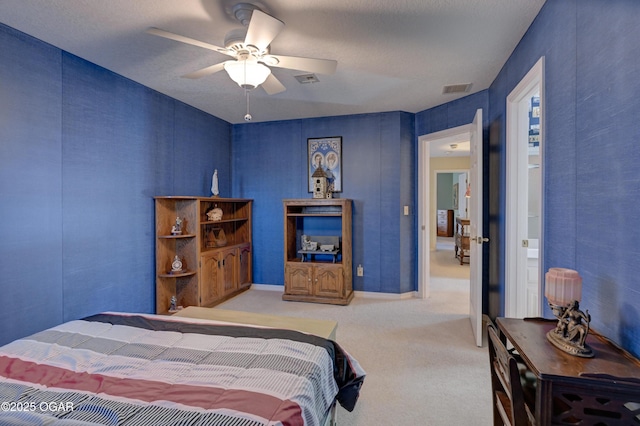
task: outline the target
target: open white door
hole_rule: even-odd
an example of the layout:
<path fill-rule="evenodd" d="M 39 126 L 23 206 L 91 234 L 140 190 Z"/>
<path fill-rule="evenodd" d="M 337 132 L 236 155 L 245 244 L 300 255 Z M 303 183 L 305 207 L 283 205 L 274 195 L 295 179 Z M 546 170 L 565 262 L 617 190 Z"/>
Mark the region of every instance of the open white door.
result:
<path fill-rule="evenodd" d="M 470 321 L 477 346 L 482 346 L 482 316 L 482 243 L 489 240 L 482 236 L 483 224 L 483 212 L 482 193 L 483 183 L 482 179 L 483 145 L 482 110 L 478 108 L 470 129 L 470 174 L 471 196 L 469 200 L 470 240 Z"/>

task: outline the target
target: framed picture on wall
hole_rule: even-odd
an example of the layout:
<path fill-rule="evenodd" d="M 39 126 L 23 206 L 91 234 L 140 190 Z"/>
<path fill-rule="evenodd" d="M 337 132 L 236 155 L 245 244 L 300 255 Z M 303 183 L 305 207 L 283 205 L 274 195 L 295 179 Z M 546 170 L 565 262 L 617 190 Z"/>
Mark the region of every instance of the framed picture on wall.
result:
<path fill-rule="evenodd" d="M 459 183 L 455 183 L 453 186 L 453 208 L 454 210 L 458 210 L 459 208 Z"/>
<path fill-rule="evenodd" d="M 328 176 L 328 183 L 332 192 L 342 192 L 342 157 L 341 153 L 342 137 L 325 137 L 323 138 L 310 138 L 307 140 L 308 148 L 308 192 L 313 192 L 313 181 L 312 176 L 316 169 L 321 166 Z"/>

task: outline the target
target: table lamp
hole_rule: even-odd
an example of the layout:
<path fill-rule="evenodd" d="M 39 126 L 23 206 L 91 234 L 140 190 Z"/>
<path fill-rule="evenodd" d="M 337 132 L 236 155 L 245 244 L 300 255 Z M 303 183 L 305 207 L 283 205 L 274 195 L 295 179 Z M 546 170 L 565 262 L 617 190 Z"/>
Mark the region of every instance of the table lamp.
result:
<path fill-rule="evenodd" d="M 582 279 L 577 271 L 564 268 L 550 268 L 545 275 L 545 296 L 554 315 L 558 320 L 557 327 L 547 333 L 547 339 L 557 348 L 572 355 L 589 358 L 594 356 L 592 349 L 584 343 L 589 331 L 590 316 L 588 312 L 584 313 L 579 309 L 579 303 L 581 299 Z"/>

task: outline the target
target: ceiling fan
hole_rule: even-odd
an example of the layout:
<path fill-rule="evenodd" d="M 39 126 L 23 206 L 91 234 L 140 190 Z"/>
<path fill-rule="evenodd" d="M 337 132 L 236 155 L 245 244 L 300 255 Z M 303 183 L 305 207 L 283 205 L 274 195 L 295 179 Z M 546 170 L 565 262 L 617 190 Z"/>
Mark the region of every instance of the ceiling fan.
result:
<path fill-rule="evenodd" d="M 147 33 L 211 50 L 230 56 L 232 59 L 201 69 L 183 76 L 187 78 L 195 79 L 216 73 L 224 69 L 239 86 L 245 89 L 252 89 L 261 85 L 269 95 L 282 92 L 287 89 L 271 72 L 270 67 L 277 67 L 322 74 L 334 74 L 338 61 L 332 60 L 276 55 L 270 54 L 270 44 L 282 30 L 285 24 L 281 21 L 261 11 L 257 6 L 247 3 L 239 3 L 233 7 L 233 13 L 236 19 L 246 27 L 230 31 L 225 37 L 224 48 L 153 27 L 148 29 Z"/>

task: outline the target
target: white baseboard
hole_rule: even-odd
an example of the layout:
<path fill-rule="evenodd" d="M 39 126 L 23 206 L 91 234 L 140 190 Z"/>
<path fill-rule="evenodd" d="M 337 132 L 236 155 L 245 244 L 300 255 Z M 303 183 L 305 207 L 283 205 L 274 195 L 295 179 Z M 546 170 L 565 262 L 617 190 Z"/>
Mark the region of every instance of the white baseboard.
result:
<path fill-rule="evenodd" d="M 403 293 L 388 293 L 376 292 L 358 291 L 354 291 L 354 296 L 357 297 L 369 298 L 388 299 L 401 300 L 413 298 L 418 298 L 418 292 L 414 291 Z"/>
<path fill-rule="evenodd" d="M 261 290 L 272 291 L 276 291 L 283 292 L 285 286 L 281 285 L 263 284 L 252 284 L 250 289 Z"/>
<path fill-rule="evenodd" d="M 378 292 L 358 291 L 354 291 L 354 297 L 374 298 L 385 299 L 390 299 L 401 300 L 413 298 L 418 298 L 418 292 L 414 291 L 399 294 L 397 293 L 384 293 Z M 284 288 L 284 285 L 261 284 L 252 284 L 251 289 L 259 290 L 272 291 L 277 291 L 282 292 Z"/>

